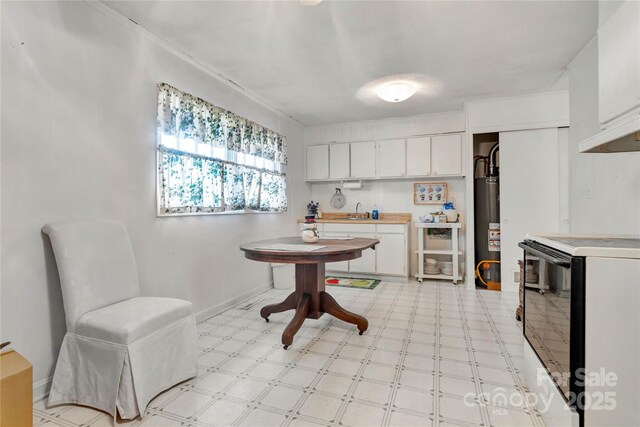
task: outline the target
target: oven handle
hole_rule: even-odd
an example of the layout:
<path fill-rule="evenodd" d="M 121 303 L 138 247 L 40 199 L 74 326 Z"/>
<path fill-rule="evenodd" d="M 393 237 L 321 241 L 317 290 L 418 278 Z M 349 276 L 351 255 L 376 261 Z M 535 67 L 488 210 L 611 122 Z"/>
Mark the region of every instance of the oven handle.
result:
<path fill-rule="evenodd" d="M 540 251 L 529 245 L 525 242 L 519 242 L 518 246 L 528 252 L 555 265 L 565 268 L 570 268 L 571 265 L 570 261 L 563 257 L 559 254 L 558 253 L 559 257 L 553 257 L 551 254 Z"/>

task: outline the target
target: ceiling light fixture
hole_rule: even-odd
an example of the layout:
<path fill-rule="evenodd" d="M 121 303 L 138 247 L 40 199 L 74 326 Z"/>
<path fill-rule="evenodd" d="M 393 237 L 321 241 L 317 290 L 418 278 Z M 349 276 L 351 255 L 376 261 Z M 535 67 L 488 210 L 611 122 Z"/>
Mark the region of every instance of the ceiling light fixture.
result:
<path fill-rule="evenodd" d="M 315 6 L 321 2 L 323 0 L 299 0 L 299 3 L 305 6 Z"/>
<path fill-rule="evenodd" d="M 380 86 L 375 90 L 378 97 L 385 101 L 394 103 L 403 101 L 409 98 L 415 94 L 417 90 L 416 85 L 408 81 L 393 81 Z"/>

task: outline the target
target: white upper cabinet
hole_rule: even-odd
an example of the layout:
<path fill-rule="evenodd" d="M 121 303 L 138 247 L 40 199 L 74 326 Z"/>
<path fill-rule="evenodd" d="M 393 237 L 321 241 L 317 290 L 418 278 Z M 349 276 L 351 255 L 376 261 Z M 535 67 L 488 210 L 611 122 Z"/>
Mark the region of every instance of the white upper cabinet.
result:
<path fill-rule="evenodd" d="M 306 177 L 307 181 L 322 180 L 369 179 L 384 179 L 447 176 L 463 176 L 463 134 L 447 134 L 378 141 L 339 143 L 307 146 L 307 170 Z"/>
<path fill-rule="evenodd" d="M 329 177 L 332 179 L 344 179 L 350 177 L 350 155 L 349 144 L 334 144 L 329 146 Z"/>
<path fill-rule="evenodd" d="M 458 134 L 446 135 L 433 136 L 431 139 L 431 150 L 432 176 L 449 176 L 462 175 L 462 137 Z"/>
<path fill-rule="evenodd" d="M 382 178 L 401 177 L 405 176 L 405 166 L 406 160 L 405 147 L 405 139 L 396 139 L 394 140 L 380 141 L 378 144 L 378 177 Z"/>
<path fill-rule="evenodd" d="M 376 142 L 359 142 L 359 143 L 350 143 L 351 154 L 350 158 L 351 172 L 351 178 L 376 178 Z"/>
<path fill-rule="evenodd" d="M 410 138 L 406 140 L 406 177 L 419 176 L 427 176 L 431 174 L 431 137 L 419 137 L 417 138 Z"/>
<path fill-rule="evenodd" d="M 599 97 L 599 123 L 605 127 L 607 123 L 635 109 L 640 107 L 640 2 L 634 1 L 625 1 L 618 8 L 602 25 L 598 31 Z"/>
<path fill-rule="evenodd" d="M 329 178 L 329 145 L 313 145 L 307 147 L 306 154 L 306 180 L 324 180 Z"/>

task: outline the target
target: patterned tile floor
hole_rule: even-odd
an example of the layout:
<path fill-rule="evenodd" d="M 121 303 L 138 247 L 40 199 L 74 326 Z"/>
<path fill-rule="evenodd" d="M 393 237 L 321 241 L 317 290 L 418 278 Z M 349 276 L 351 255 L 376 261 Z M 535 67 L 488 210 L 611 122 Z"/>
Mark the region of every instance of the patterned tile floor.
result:
<path fill-rule="evenodd" d="M 527 391 L 520 371 L 523 363 L 523 341 L 520 324 L 513 319 L 518 296 L 488 291 L 471 291 L 449 284 L 384 282 L 373 290 L 330 287 L 329 291 L 344 307 L 365 315 L 370 323 L 369 330 L 361 337 L 354 327 L 325 314 L 320 320 L 306 320 L 289 350 L 282 350 L 280 336 L 292 312 L 273 314 L 268 324 L 257 313 L 263 305 L 284 299 L 288 292 L 273 289 L 199 324 L 199 376 L 162 393 L 152 401 L 144 418 L 127 422 L 118 420 L 118 425 L 145 426 L 408 426 L 544 426 L 540 414 L 528 406 L 523 394 Z M 34 426 L 109 426 L 114 422 L 109 415 L 88 408 L 70 405 L 47 409 L 42 401 L 34 404 Z M 496 405 L 495 396 L 507 397 L 513 406 Z"/>

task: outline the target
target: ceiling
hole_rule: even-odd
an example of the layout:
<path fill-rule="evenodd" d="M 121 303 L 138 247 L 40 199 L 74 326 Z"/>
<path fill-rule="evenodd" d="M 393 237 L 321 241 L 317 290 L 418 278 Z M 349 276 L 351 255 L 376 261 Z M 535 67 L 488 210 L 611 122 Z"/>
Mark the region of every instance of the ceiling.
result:
<path fill-rule="evenodd" d="M 596 33 L 599 5 L 593 1 L 453 2 L 325 1 L 314 7 L 303 6 L 297 1 L 206 1 L 105 1 L 107 6 L 128 18 L 174 47 L 195 58 L 212 71 L 221 74 L 306 126 L 324 124 L 460 110 L 466 100 L 528 93 L 549 90 L 562 75 L 567 65 Z M 417 94 L 403 103 L 387 103 L 376 98 L 371 91 L 372 83 L 388 76 L 408 73 L 422 85 Z"/>

